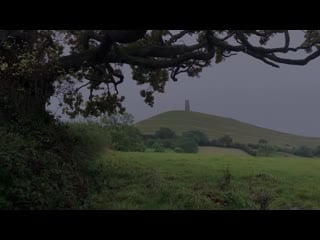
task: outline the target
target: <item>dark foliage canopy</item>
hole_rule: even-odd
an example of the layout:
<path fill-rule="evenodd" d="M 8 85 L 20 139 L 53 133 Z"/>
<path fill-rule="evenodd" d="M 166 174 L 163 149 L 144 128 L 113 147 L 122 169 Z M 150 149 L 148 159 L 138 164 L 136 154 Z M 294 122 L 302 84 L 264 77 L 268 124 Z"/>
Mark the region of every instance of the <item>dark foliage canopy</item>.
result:
<path fill-rule="evenodd" d="M 304 30 L 304 40 L 297 46 L 292 46 L 292 32 L 287 30 L 142 30 L 21 30 L 0 30 L 0 101 L 1 105 L 0 118 L 13 114 L 36 112 L 45 112 L 45 106 L 53 94 L 59 95 L 65 113 L 73 117 L 79 114 L 86 116 L 99 116 L 102 112 L 111 114 L 126 111 L 122 105 L 124 98 L 118 91 L 118 86 L 124 81 L 123 68 L 126 64 L 131 68 L 133 80 L 144 88 L 140 93 L 148 105 L 153 106 L 155 92 L 164 92 L 166 83 L 170 80 L 177 81 L 180 74 L 186 74 L 190 76 L 198 76 L 205 67 L 222 62 L 227 58 L 240 53 L 248 55 L 273 67 L 279 68 L 279 64 L 300 65 L 305 65 L 320 55 L 319 43 L 320 39 L 320 30 Z M 275 47 L 270 47 L 270 41 L 275 38 L 282 39 L 282 43 Z M 302 52 L 306 55 L 298 59 L 293 57 L 291 53 Z M 83 88 L 88 88 L 89 96 L 83 95 Z"/>

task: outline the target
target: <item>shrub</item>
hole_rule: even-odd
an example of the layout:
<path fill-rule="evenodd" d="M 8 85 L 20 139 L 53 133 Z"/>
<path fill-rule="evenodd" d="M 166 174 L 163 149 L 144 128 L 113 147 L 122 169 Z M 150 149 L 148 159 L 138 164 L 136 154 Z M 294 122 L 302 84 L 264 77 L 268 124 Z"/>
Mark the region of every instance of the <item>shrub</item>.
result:
<path fill-rule="evenodd" d="M 110 131 L 111 139 L 111 143 L 112 149 L 114 149 L 120 151 L 136 151 L 141 152 L 145 151 L 145 148 L 142 135 L 138 129 L 136 127 L 132 126 L 124 125 L 125 126 L 121 126 L 110 128 L 106 128 Z"/>
<path fill-rule="evenodd" d="M 181 138 L 180 136 L 176 143 L 176 147 L 181 148 L 183 152 L 188 153 L 197 153 L 198 151 L 198 146 L 194 139 L 190 137 L 182 136 Z"/>
<path fill-rule="evenodd" d="M 313 155 L 312 149 L 306 146 L 302 146 L 298 148 L 294 153 L 296 155 L 306 157 L 312 157 Z"/>
<path fill-rule="evenodd" d="M 179 147 L 175 147 L 174 150 L 176 153 L 183 153 L 183 149 L 182 149 Z"/>
<path fill-rule="evenodd" d="M 155 152 L 165 152 L 165 150 L 162 144 L 158 142 L 155 142 L 152 147 L 153 148 Z"/>
<path fill-rule="evenodd" d="M 25 209 L 75 209 L 79 208 L 86 197 L 88 193 L 90 178 L 85 174 L 91 159 L 89 154 L 93 146 L 86 142 L 82 142 L 78 135 L 73 135 L 71 130 L 67 126 L 52 124 L 39 125 L 37 126 L 31 125 L 22 131 L 12 130 L 19 126 L 12 126 L 8 128 L 0 128 L 0 172 L 1 177 L 0 186 L 0 209 L 16 209 L 20 210 Z"/>
<path fill-rule="evenodd" d="M 198 130 L 192 130 L 194 131 L 190 131 L 183 133 L 183 136 L 190 137 L 194 139 L 196 143 L 200 146 L 208 146 L 210 142 L 208 138 L 205 133 L 202 132 Z"/>
<path fill-rule="evenodd" d="M 219 143 L 223 145 L 221 146 L 227 147 L 231 145 L 233 140 L 231 136 L 227 135 L 224 135 L 224 136 L 218 139 Z"/>
<path fill-rule="evenodd" d="M 260 140 L 259 138 L 258 144 L 266 144 L 269 142 L 265 139 L 261 138 Z"/>
<path fill-rule="evenodd" d="M 258 149 L 258 144 L 255 144 L 249 143 L 248 146 L 249 147 L 252 149 Z"/>
<path fill-rule="evenodd" d="M 268 210 L 269 206 L 273 200 L 274 198 L 271 192 L 265 190 L 261 190 L 255 193 L 254 194 L 254 202 L 258 204 L 260 210 Z"/>
<path fill-rule="evenodd" d="M 313 154 L 314 156 L 318 156 L 319 158 L 320 154 L 320 146 L 318 146 L 313 150 Z"/>
<path fill-rule="evenodd" d="M 174 131 L 168 128 L 165 128 L 161 127 L 160 129 L 155 132 L 155 137 L 161 139 L 170 139 L 176 137 L 176 135 Z"/>
<path fill-rule="evenodd" d="M 164 146 L 162 147 L 173 149 L 175 145 L 175 143 L 174 139 L 165 139 L 163 140 L 159 140 L 159 142 Z"/>
<path fill-rule="evenodd" d="M 150 139 L 145 141 L 145 146 L 149 148 L 153 148 L 153 146 L 155 142 L 155 140 Z"/>
<path fill-rule="evenodd" d="M 274 151 L 274 149 L 271 145 L 267 144 L 260 144 L 259 142 L 257 152 L 257 156 L 271 156 Z"/>

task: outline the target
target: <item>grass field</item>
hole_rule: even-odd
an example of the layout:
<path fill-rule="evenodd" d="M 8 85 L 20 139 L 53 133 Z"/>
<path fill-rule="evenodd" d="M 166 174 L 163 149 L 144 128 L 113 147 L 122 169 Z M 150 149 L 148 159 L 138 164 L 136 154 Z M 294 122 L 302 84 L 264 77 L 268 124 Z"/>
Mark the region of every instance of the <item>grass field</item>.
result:
<path fill-rule="evenodd" d="M 97 162 L 96 169 L 104 169 L 104 174 L 100 176 L 101 191 L 90 197 L 84 207 L 91 209 L 222 209 L 226 210 L 233 209 L 320 209 L 320 159 L 311 158 L 287 157 L 253 157 L 243 154 L 234 155 L 231 150 L 229 155 L 223 152 L 212 154 L 202 149 L 199 154 L 161 153 L 146 152 L 142 153 L 130 152 L 106 152 Z"/>
<path fill-rule="evenodd" d="M 195 130 L 199 130 L 207 134 L 209 138 L 217 138 L 227 134 L 231 135 L 234 141 L 241 143 L 257 143 L 262 138 L 267 139 L 271 144 L 284 147 L 305 145 L 311 147 L 315 147 L 320 145 L 320 138 L 308 137 L 301 136 L 284 133 L 264 128 L 259 127 L 232 119 L 195 112 L 175 111 L 170 111 L 158 115 L 137 123 L 136 126 L 145 134 L 153 134 L 161 127 L 167 127 L 173 130 L 178 134 L 180 134 L 185 131 Z"/>

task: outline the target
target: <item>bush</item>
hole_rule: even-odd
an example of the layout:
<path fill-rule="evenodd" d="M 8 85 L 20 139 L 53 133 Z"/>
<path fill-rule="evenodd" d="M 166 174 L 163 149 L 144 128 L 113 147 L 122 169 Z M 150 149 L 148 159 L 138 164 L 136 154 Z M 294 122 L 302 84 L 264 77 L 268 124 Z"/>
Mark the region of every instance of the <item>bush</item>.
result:
<path fill-rule="evenodd" d="M 217 140 L 215 139 L 211 139 L 213 140 L 209 141 L 209 145 L 212 146 L 218 146 L 219 145 Z"/>
<path fill-rule="evenodd" d="M 224 135 L 224 136 L 218 139 L 218 141 L 222 146 L 227 147 L 231 146 L 233 140 L 231 136 L 227 135 Z"/>
<path fill-rule="evenodd" d="M 78 135 L 74 135 L 71 129 L 66 126 L 55 124 L 42 124 L 37 121 L 38 126 L 32 125 L 24 125 L 23 131 L 17 131 L 18 126 L 13 126 L 4 128 L 0 128 L 0 173 L 1 178 L 0 185 L 0 209 L 16 209 L 20 210 L 25 209 L 78 209 L 86 197 L 88 193 L 90 178 L 87 174 L 88 167 L 91 160 L 91 149 L 95 149 L 94 145 L 89 142 L 84 142 Z"/>
<path fill-rule="evenodd" d="M 176 144 L 176 148 L 178 148 L 182 149 L 183 152 L 188 153 L 197 153 L 198 151 L 198 146 L 194 139 L 190 137 L 182 136 L 183 137 L 179 137 Z"/>
<path fill-rule="evenodd" d="M 256 144 L 249 143 L 248 146 L 249 147 L 252 149 L 258 149 L 259 146 L 260 145 Z"/>
<path fill-rule="evenodd" d="M 190 137 L 194 139 L 196 143 L 200 146 L 208 146 L 210 142 L 208 138 L 205 133 L 202 132 L 198 130 L 192 130 L 194 131 L 190 131 L 183 133 L 183 136 Z"/>
<path fill-rule="evenodd" d="M 153 144 L 154 145 L 156 141 L 151 139 L 145 141 L 145 146 L 149 148 L 153 148 Z"/>
<path fill-rule="evenodd" d="M 164 148 L 168 148 L 173 149 L 175 147 L 175 143 L 174 139 L 163 139 L 165 140 L 160 140 L 158 141 L 162 144 Z"/>
<path fill-rule="evenodd" d="M 271 156 L 273 154 L 274 150 L 274 149 L 271 145 L 267 144 L 263 144 L 259 143 L 258 146 L 257 153 L 256 151 L 257 156 Z"/>
<path fill-rule="evenodd" d="M 161 139 L 170 139 L 176 137 L 176 135 L 174 131 L 168 128 L 165 128 L 161 127 L 160 129 L 155 132 L 155 137 Z"/>
<path fill-rule="evenodd" d="M 265 139 L 259 139 L 258 144 L 267 144 L 269 142 Z"/>
<path fill-rule="evenodd" d="M 122 126 L 114 127 L 110 128 L 106 128 L 110 131 L 111 139 L 111 145 L 112 149 L 119 151 L 134 151 L 141 152 L 145 151 L 145 148 L 142 135 L 139 130 L 135 127 L 133 126 L 124 125 Z"/>
<path fill-rule="evenodd" d="M 318 156 L 319 158 L 320 154 L 320 146 L 316 147 L 313 151 L 313 154 L 314 156 Z"/>
<path fill-rule="evenodd" d="M 231 143 L 228 147 L 236 148 L 242 150 L 250 155 L 255 156 L 256 156 L 256 151 L 248 146 L 249 145 L 241 143 L 233 142 L 235 143 Z M 210 145 L 212 146 L 225 147 L 227 146 L 225 146 L 218 140 L 217 140 L 214 139 L 210 141 Z"/>
<path fill-rule="evenodd" d="M 183 149 L 182 149 L 179 147 L 175 147 L 174 150 L 176 153 L 183 153 Z"/>
<path fill-rule="evenodd" d="M 161 143 L 157 142 L 155 142 L 152 147 L 153 148 L 155 152 L 165 152 L 165 149 Z"/>
<path fill-rule="evenodd" d="M 311 157 L 313 156 L 313 152 L 312 149 L 306 146 L 302 146 L 298 148 L 294 153 L 296 155 L 306 157 Z"/>

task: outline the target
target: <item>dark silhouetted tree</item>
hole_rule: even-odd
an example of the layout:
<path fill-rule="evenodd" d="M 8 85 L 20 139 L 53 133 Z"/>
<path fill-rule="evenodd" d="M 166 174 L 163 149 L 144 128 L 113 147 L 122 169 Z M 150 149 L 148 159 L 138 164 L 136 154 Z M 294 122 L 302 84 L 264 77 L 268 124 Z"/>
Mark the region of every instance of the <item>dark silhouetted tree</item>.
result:
<path fill-rule="evenodd" d="M 256 154 L 258 156 L 265 156 L 267 157 L 272 155 L 275 150 L 274 149 L 272 146 L 266 143 L 259 143 L 258 146 Z"/>
<path fill-rule="evenodd" d="M 193 138 L 199 146 L 205 146 L 209 145 L 210 142 L 206 134 L 198 130 L 194 130 L 190 131 L 183 133 L 183 136 L 187 136 Z"/>
<path fill-rule="evenodd" d="M 176 144 L 175 148 L 176 152 L 195 153 L 199 152 L 198 151 L 198 145 L 194 139 L 192 137 L 188 136 L 182 136 L 180 137 L 179 137 L 176 143 Z"/>
<path fill-rule="evenodd" d="M 167 128 L 161 127 L 160 129 L 155 132 L 155 137 L 161 139 L 170 139 L 175 137 L 176 135 L 174 131 L 169 128 Z"/>
<path fill-rule="evenodd" d="M 226 147 L 230 146 L 231 145 L 233 140 L 231 136 L 227 135 L 224 135 L 224 136 L 218 139 L 219 143 Z"/>
<path fill-rule="evenodd" d="M 258 144 L 267 144 L 269 142 L 265 139 L 259 139 Z"/>
<path fill-rule="evenodd" d="M 312 157 L 313 155 L 312 149 L 306 146 L 302 146 L 298 148 L 294 153 L 295 155 L 307 157 Z"/>

